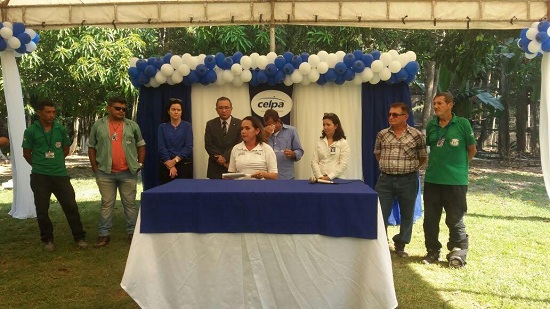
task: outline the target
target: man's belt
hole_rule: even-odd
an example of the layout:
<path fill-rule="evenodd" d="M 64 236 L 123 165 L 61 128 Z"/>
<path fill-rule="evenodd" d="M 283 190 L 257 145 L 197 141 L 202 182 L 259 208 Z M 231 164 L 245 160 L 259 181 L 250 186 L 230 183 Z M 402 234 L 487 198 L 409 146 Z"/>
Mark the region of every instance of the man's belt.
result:
<path fill-rule="evenodd" d="M 382 173 L 383 175 L 395 177 L 404 177 L 413 175 L 419 173 L 416 171 L 407 173 L 399 174 L 390 174 L 383 172 Z"/>

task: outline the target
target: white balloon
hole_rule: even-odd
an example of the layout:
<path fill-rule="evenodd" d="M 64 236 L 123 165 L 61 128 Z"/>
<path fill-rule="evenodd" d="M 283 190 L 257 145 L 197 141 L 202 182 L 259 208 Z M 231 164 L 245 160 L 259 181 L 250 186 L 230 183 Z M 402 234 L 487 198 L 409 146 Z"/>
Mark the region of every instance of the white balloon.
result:
<path fill-rule="evenodd" d="M 303 76 L 299 71 L 295 70 L 290 76 L 293 83 L 299 83 L 303 80 Z"/>
<path fill-rule="evenodd" d="M 139 59 L 136 57 L 132 57 L 129 59 L 129 63 L 130 67 L 136 67 L 136 63 Z M 28 46 L 30 43 L 35 43 L 33 42 L 32 41 L 25 45 L 27 46 L 27 51 L 28 49 L 29 51 Z"/>
<path fill-rule="evenodd" d="M 191 58 L 193 58 L 192 54 L 186 53 L 182 55 L 182 63 L 188 65 L 189 65 L 189 62 Z"/>
<path fill-rule="evenodd" d="M 380 60 L 383 62 L 384 66 L 389 66 L 392 60 L 392 56 L 389 53 L 385 52 L 380 55 Z"/>
<path fill-rule="evenodd" d="M 415 53 L 416 52 L 411 51 L 407 51 L 406 54 L 408 56 L 409 62 L 414 61 L 418 60 L 417 59 L 417 57 Z"/>
<path fill-rule="evenodd" d="M 291 79 L 290 75 L 287 75 L 285 78 L 283 83 L 287 86 L 291 86 L 293 83 L 292 79 Z"/>
<path fill-rule="evenodd" d="M 32 29 L 25 29 L 25 31 L 24 32 L 28 34 L 31 38 L 32 39 L 34 39 L 36 35 L 36 32 Z"/>
<path fill-rule="evenodd" d="M 399 55 L 397 60 L 398 60 L 401 66 L 401 68 L 404 68 L 409 61 L 409 56 L 406 54 L 401 54 Z"/>
<path fill-rule="evenodd" d="M 162 65 L 160 71 L 163 75 L 167 77 L 171 76 L 174 72 L 174 67 L 173 69 L 172 65 L 166 63 Z"/>
<path fill-rule="evenodd" d="M 312 82 L 317 82 L 320 76 L 320 74 L 317 70 L 313 69 L 309 72 L 308 77 L 308 79 Z"/>
<path fill-rule="evenodd" d="M 269 64 L 268 61 L 267 56 L 262 56 L 264 55 L 260 56 L 259 57 L 257 61 L 257 67 L 261 70 L 265 70 L 266 66 Z"/>
<path fill-rule="evenodd" d="M 185 77 L 185 76 L 189 75 L 190 71 L 190 69 L 188 65 L 186 64 L 181 64 L 178 68 L 177 70 L 179 73 L 180 74 Z"/>
<path fill-rule="evenodd" d="M 13 49 L 16 49 L 20 47 L 21 45 L 21 41 L 16 37 L 12 37 L 7 40 L 7 42 L 9 47 Z"/>
<path fill-rule="evenodd" d="M 200 54 L 196 57 L 198 61 L 198 64 L 204 64 L 204 60 L 206 57 L 206 55 L 204 54 Z"/>
<path fill-rule="evenodd" d="M 535 53 L 533 54 L 525 53 L 525 57 L 528 59 L 532 59 L 536 57 L 538 55 Z"/>
<path fill-rule="evenodd" d="M 149 83 L 151 87 L 156 88 L 160 86 L 160 83 L 157 82 L 155 78 L 156 77 L 154 77 L 150 79 Z"/>
<path fill-rule="evenodd" d="M 533 22 L 530 27 L 530 28 L 534 28 L 537 29 L 539 24 L 541 23 L 539 22 Z"/>
<path fill-rule="evenodd" d="M 317 70 L 320 74 L 324 74 L 328 71 L 329 67 L 327 62 L 320 62 L 317 66 Z"/>
<path fill-rule="evenodd" d="M 380 80 L 385 81 L 389 80 L 391 78 L 391 74 L 390 70 L 386 67 L 384 67 L 379 73 Z"/>
<path fill-rule="evenodd" d="M 243 69 L 245 70 L 249 70 L 251 67 L 252 61 L 250 57 L 248 56 L 243 56 L 240 61 L 240 63 Z"/>
<path fill-rule="evenodd" d="M 14 56 L 16 57 L 20 57 L 23 55 L 15 51 L 13 51 Z"/>
<path fill-rule="evenodd" d="M 225 82 L 232 82 L 234 78 L 234 76 L 230 70 L 224 70 L 222 74 L 222 76 Z"/>
<path fill-rule="evenodd" d="M 397 60 L 397 59 L 399 55 L 399 54 L 396 50 L 392 49 L 393 50 L 388 51 L 388 54 L 390 54 L 392 58 L 392 60 Z"/>
<path fill-rule="evenodd" d="M 243 84 L 243 80 L 242 82 L 241 78 L 234 78 L 232 82 L 234 86 L 238 86 L 237 87 L 242 85 Z"/>
<path fill-rule="evenodd" d="M 7 27 L 4 27 L 0 29 L 0 36 L 6 40 L 7 40 L 13 36 L 13 30 Z"/>
<path fill-rule="evenodd" d="M 178 84 L 182 82 L 183 80 L 183 76 L 178 72 L 180 71 L 175 71 L 171 77 L 171 80 L 175 83 L 173 84 Z"/>
<path fill-rule="evenodd" d="M 312 55 L 310 55 L 308 59 L 308 62 L 312 68 L 316 68 L 319 63 L 320 63 L 320 57 L 314 54 Z"/>
<path fill-rule="evenodd" d="M 268 62 L 269 63 L 274 63 L 274 61 L 277 56 L 278 55 L 274 52 L 270 52 L 265 56 L 267 56 Z"/>
<path fill-rule="evenodd" d="M 171 64 L 173 68 L 178 68 L 183 62 L 182 58 L 178 55 L 173 55 L 170 59 L 170 66 Z"/>
<path fill-rule="evenodd" d="M 188 59 L 188 65 L 191 70 L 195 70 L 197 66 L 199 63 L 198 59 L 196 58 L 198 57 L 192 57 Z"/>
<path fill-rule="evenodd" d="M 382 61 L 380 60 L 374 60 L 371 65 L 371 68 L 374 73 L 377 73 L 381 71 L 384 67 L 384 65 Z"/>
<path fill-rule="evenodd" d="M 378 74 L 374 74 L 372 78 L 370 79 L 369 83 L 374 84 L 376 84 L 380 82 L 380 76 L 379 78 Z"/>
<path fill-rule="evenodd" d="M 399 61 L 395 60 L 394 60 L 390 62 L 389 69 L 391 73 L 396 73 L 400 71 L 401 69 L 401 63 Z"/>
<path fill-rule="evenodd" d="M 353 84 L 357 85 L 361 85 L 363 83 L 362 79 L 360 75 L 356 75 L 352 81 Z"/>
<path fill-rule="evenodd" d="M 240 79 L 244 82 L 249 82 L 251 80 L 252 76 L 252 72 L 249 70 L 243 70 L 241 74 L 240 75 Z"/>
<path fill-rule="evenodd" d="M 311 82 L 308 78 L 307 74 L 306 76 L 303 76 L 303 78 L 301 82 L 302 85 L 309 85 Z"/>
<path fill-rule="evenodd" d="M 175 85 L 175 83 L 172 79 L 172 76 L 168 76 L 170 77 L 166 77 L 166 83 L 169 85 Z"/>
<path fill-rule="evenodd" d="M 334 68 L 336 64 L 338 61 L 338 56 L 336 54 L 332 53 L 330 54 L 328 54 L 326 62 L 328 64 L 329 68 Z"/>
<path fill-rule="evenodd" d="M 27 44 L 26 45 L 26 49 L 28 52 L 32 52 L 37 49 L 37 45 L 33 42 L 32 41 Z"/>
<path fill-rule="evenodd" d="M 13 24 L 10 22 L 3 22 L 3 26 L 4 28 L 8 28 L 12 30 L 13 30 Z"/>
<path fill-rule="evenodd" d="M 526 37 L 530 40 L 536 40 L 536 36 L 538 33 L 539 32 L 538 29 L 534 28 L 529 28 L 526 32 Z"/>
<path fill-rule="evenodd" d="M 220 85 L 221 85 L 225 84 L 225 80 L 223 78 L 223 71 L 219 71 L 221 72 L 217 75 L 217 78 L 215 82 L 215 84 Z"/>
<path fill-rule="evenodd" d="M 236 76 L 240 75 L 243 71 L 243 69 L 241 65 L 237 63 L 234 63 L 231 67 L 231 72 Z"/>
<path fill-rule="evenodd" d="M 338 51 L 335 53 L 337 57 L 337 61 L 340 62 L 341 62 L 346 54 L 345 52 L 340 50 L 341 51 Z"/>
<path fill-rule="evenodd" d="M 374 73 L 371 68 L 366 67 L 364 71 L 360 73 L 361 78 L 362 82 L 368 82 L 373 78 L 374 74 Z"/>
<path fill-rule="evenodd" d="M 155 76 L 154 78 L 156 82 L 159 82 L 157 83 L 162 84 L 166 82 L 167 80 L 167 79 L 166 75 L 163 75 L 161 71 L 158 71 Z"/>
<path fill-rule="evenodd" d="M 260 55 L 257 53 L 252 53 L 250 56 L 251 60 L 252 60 L 251 64 L 251 68 L 254 69 L 258 68 L 258 63 Z"/>
<path fill-rule="evenodd" d="M 536 54 L 541 50 L 541 43 L 540 43 L 536 41 L 532 41 L 528 44 L 528 48 L 529 52 Z"/>
<path fill-rule="evenodd" d="M 311 71 L 311 66 L 310 64 L 306 62 L 302 62 L 299 66 L 299 71 L 302 75 L 306 75 L 310 73 Z"/>
<path fill-rule="evenodd" d="M 328 52 L 327 52 L 323 50 L 317 53 L 317 55 L 319 58 L 321 62 L 325 62 L 328 56 Z"/>

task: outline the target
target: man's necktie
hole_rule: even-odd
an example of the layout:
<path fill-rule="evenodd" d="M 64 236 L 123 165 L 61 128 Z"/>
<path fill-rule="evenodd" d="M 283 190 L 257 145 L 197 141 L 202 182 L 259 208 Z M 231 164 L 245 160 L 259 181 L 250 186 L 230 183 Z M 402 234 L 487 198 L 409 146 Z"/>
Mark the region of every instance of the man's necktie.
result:
<path fill-rule="evenodd" d="M 222 123 L 222 135 L 223 139 L 226 139 L 227 133 L 227 123 L 228 122 L 224 121 Z"/>

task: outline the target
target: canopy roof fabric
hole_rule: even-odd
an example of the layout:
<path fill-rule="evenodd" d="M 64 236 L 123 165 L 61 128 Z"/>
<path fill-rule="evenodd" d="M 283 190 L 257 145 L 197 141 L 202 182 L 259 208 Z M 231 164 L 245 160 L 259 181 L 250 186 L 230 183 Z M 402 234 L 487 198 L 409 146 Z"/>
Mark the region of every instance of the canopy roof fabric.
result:
<path fill-rule="evenodd" d="M 342 26 L 405 29 L 519 29 L 528 27 L 533 22 L 547 17 L 547 0 L 490 0 L 486 1 L 464 0 L 451 1 L 431 0 L 343 0 L 336 1 L 322 0 L 164 0 L 157 1 L 120 0 L 3 0 L 1 4 L 1 21 L 22 22 L 28 27 L 36 29 L 55 29 L 87 25 L 126 28 L 144 28 L 252 24 Z"/>

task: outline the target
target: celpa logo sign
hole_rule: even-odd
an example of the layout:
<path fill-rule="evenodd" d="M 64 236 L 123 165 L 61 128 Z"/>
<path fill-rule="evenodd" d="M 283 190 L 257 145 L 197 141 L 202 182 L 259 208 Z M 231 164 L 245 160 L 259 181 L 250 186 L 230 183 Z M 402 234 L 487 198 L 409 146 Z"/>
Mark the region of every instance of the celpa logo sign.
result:
<path fill-rule="evenodd" d="M 275 90 L 268 90 L 259 93 L 251 99 L 251 108 L 258 116 L 263 116 L 266 110 L 273 109 L 277 111 L 280 118 L 290 113 L 293 105 L 291 97 L 285 93 L 281 91 Z"/>

